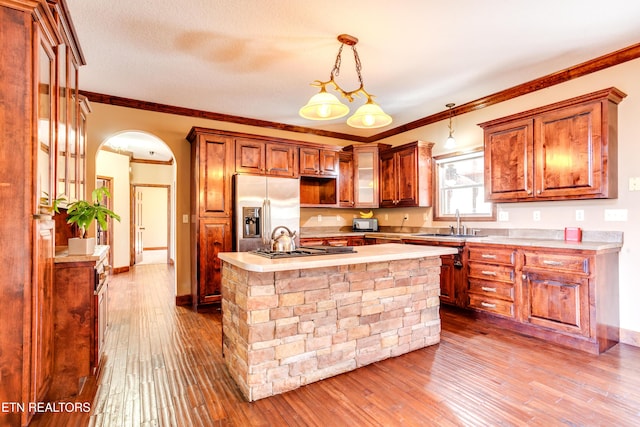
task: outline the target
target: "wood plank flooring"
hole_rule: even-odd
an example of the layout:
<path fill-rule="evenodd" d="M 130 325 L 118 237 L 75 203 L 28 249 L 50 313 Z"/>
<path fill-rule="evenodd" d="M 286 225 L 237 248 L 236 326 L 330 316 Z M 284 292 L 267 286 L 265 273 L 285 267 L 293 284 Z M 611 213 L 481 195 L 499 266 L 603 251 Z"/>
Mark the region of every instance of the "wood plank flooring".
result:
<path fill-rule="evenodd" d="M 103 368 L 98 379 L 85 386 L 85 395 L 94 395 L 91 413 L 42 414 L 34 419 L 34 426 L 325 426 L 522 426 L 640 426 L 640 348 L 620 344 L 599 357 L 559 347 L 531 338 L 493 328 L 461 312 L 442 309 L 443 328 L 441 344 L 387 360 L 277 396 L 251 403 L 245 402 L 226 370 L 221 354 L 221 317 L 219 313 L 199 313 L 174 305 L 172 266 L 158 264 L 138 266 L 127 272 L 112 277 L 110 288 L 110 322 Z"/>

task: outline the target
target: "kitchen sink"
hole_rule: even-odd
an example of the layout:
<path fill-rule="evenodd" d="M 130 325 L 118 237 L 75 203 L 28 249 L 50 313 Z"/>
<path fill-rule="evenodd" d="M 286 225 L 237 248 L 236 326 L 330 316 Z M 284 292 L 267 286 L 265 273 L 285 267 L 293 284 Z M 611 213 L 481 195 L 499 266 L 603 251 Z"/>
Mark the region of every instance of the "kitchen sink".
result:
<path fill-rule="evenodd" d="M 463 238 L 484 237 L 472 234 L 460 234 L 438 233 L 419 233 L 417 234 L 413 234 L 413 236 L 420 237 L 442 237 L 459 238 Z"/>

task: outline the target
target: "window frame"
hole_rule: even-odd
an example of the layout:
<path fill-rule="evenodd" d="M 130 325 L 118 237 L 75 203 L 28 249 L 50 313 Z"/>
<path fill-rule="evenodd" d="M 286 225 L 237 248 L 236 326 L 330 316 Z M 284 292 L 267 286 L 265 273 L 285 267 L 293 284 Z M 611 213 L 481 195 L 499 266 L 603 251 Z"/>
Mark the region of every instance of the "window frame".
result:
<path fill-rule="evenodd" d="M 441 194 L 440 176 L 439 169 L 441 164 L 453 164 L 478 157 L 484 161 L 484 148 L 480 147 L 469 151 L 449 153 L 433 157 L 433 180 L 434 184 L 433 203 L 433 221 L 449 221 L 457 219 L 455 214 L 447 214 L 441 213 L 440 192 Z M 475 214 L 471 212 L 460 212 L 460 217 L 466 220 L 481 221 L 496 221 L 496 203 L 488 201 L 491 205 L 490 213 Z M 486 193 L 485 190 L 484 179 L 481 187 L 483 199 Z M 485 166 L 483 162 L 483 176 Z"/>

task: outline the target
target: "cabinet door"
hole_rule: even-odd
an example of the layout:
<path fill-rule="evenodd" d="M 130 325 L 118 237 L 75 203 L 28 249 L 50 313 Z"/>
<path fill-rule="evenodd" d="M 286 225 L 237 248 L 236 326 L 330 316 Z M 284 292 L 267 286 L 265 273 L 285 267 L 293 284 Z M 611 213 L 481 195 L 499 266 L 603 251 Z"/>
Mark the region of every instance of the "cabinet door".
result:
<path fill-rule="evenodd" d="M 602 193 L 603 173 L 607 166 L 603 164 L 602 135 L 602 113 L 601 102 L 556 110 L 535 118 L 536 182 L 535 195 L 537 199 L 556 197 L 597 196 Z"/>
<path fill-rule="evenodd" d="M 298 170 L 298 162 L 297 149 L 296 145 L 282 144 L 266 143 L 265 151 L 266 163 L 266 173 L 273 176 L 292 177 L 296 177 L 299 175 Z"/>
<path fill-rule="evenodd" d="M 353 151 L 354 164 L 353 162 L 354 173 L 353 177 L 354 181 L 354 203 L 356 208 L 377 208 L 379 205 L 379 175 L 378 177 L 379 168 L 378 147 L 355 147 Z"/>
<path fill-rule="evenodd" d="M 230 175 L 232 159 L 231 140 L 227 137 L 203 134 L 198 137 L 199 151 L 196 161 L 199 169 L 198 180 L 198 185 L 199 211 L 200 216 L 230 216 L 232 211 L 231 182 Z"/>
<path fill-rule="evenodd" d="M 32 368 L 33 388 L 30 398 L 34 401 L 40 401 L 44 399 L 51 383 L 53 370 L 54 334 L 53 291 L 54 287 L 53 274 L 54 236 L 53 221 L 39 220 L 36 223 L 36 254 L 37 268 L 34 279 L 35 291 L 33 295 L 32 342 Z"/>
<path fill-rule="evenodd" d="M 338 176 L 338 152 L 334 151 L 326 150 L 320 150 L 320 157 L 321 171 L 323 176 Z"/>
<path fill-rule="evenodd" d="M 265 157 L 265 143 L 261 141 L 249 139 L 238 138 L 235 142 L 235 170 L 239 173 L 243 173 L 264 174 L 266 162 Z"/>
<path fill-rule="evenodd" d="M 396 168 L 397 200 L 397 206 L 418 206 L 418 181 L 417 152 L 415 147 L 409 147 L 399 151 L 395 154 L 396 158 L 395 164 Z"/>
<path fill-rule="evenodd" d="M 391 152 L 384 152 L 380 154 L 380 207 L 395 207 L 397 204 L 397 186 L 395 168 L 395 155 Z"/>
<path fill-rule="evenodd" d="M 455 269 L 454 265 L 455 259 L 455 255 L 443 255 L 440 257 L 442 262 L 440 274 L 440 299 L 442 303 L 455 304 Z"/>
<path fill-rule="evenodd" d="M 533 169 L 534 165 L 533 144 L 533 120 L 528 119 L 515 122 L 499 125 L 485 129 L 485 162 L 485 191 L 487 200 L 496 201 L 515 201 L 519 199 L 526 199 L 533 196 Z"/>
<path fill-rule="evenodd" d="M 583 279 L 572 276 L 565 276 L 558 274 L 549 273 L 527 272 L 523 284 L 527 288 L 528 310 L 528 321 L 533 324 L 566 332 L 589 336 L 589 314 L 588 279 Z"/>
<path fill-rule="evenodd" d="M 339 207 L 354 207 L 354 162 L 352 153 L 343 152 L 339 154 Z"/>
<path fill-rule="evenodd" d="M 320 162 L 320 150 L 316 148 L 305 147 L 301 147 L 299 151 L 300 161 L 300 174 L 311 175 L 316 175 L 320 174 L 321 169 Z"/>
<path fill-rule="evenodd" d="M 221 297 L 221 277 L 222 273 L 221 262 L 218 256 L 219 252 L 232 251 L 231 220 L 222 218 L 218 220 L 213 219 L 200 222 L 198 241 L 198 276 L 197 280 L 198 284 L 198 304 L 205 304 L 220 301 Z"/>

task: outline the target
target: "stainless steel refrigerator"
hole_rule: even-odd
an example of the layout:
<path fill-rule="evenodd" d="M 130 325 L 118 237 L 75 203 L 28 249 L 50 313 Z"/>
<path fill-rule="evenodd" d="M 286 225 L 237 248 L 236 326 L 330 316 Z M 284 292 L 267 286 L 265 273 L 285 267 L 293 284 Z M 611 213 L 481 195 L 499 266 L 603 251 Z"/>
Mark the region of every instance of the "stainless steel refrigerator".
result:
<path fill-rule="evenodd" d="M 234 216 L 235 250 L 241 252 L 258 249 L 270 249 L 272 230 L 279 226 L 285 226 L 292 232 L 296 232 L 296 245 L 299 245 L 300 223 L 300 180 L 293 178 L 272 177 L 249 175 L 234 175 Z"/>

